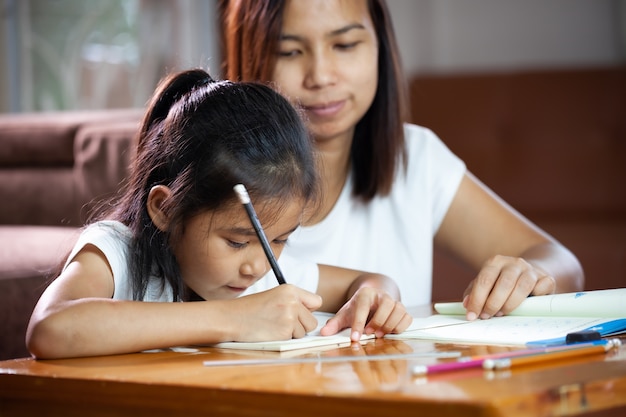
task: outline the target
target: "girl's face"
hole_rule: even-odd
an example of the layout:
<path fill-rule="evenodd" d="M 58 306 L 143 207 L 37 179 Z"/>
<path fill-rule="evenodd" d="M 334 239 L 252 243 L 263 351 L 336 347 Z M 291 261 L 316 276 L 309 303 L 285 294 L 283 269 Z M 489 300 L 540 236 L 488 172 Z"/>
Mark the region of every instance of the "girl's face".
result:
<path fill-rule="evenodd" d="M 303 107 L 308 117 L 309 127 L 318 142 L 339 136 L 352 140 L 355 125 L 364 115 L 373 101 L 377 88 L 378 66 L 378 44 L 376 34 L 365 0 L 287 0 L 285 9 L 277 62 L 272 77 L 284 95 Z"/>
<path fill-rule="evenodd" d="M 174 252 L 180 267 L 183 279 L 189 288 L 206 300 L 231 299 L 241 295 L 245 290 L 268 272 L 270 267 L 262 247 L 243 206 L 238 203 L 229 210 L 202 213 L 185 222 L 185 228 L 181 237 L 173 246 Z M 279 216 L 263 216 L 263 209 L 258 212 L 259 217 L 276 258 L 280 255 L 288 237 L 300 223 L 303 207 L 302 201 L 295 200 L 286 205 Z M 264 217 L 275 220 L 267 226 L 264 222 Z"/>

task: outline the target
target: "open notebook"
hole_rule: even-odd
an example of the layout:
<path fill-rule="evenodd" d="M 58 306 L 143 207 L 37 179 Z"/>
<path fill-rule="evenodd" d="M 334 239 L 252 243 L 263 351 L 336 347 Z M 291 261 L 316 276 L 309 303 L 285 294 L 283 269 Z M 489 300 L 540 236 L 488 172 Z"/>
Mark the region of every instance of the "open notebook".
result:
<path fill-rule="evenodd" d="M 518 345 L 533 345 L 544 346 L 556 344 L 563 344 L 568 333 L 584 330 L 596 330 L 604 337 L 626 333 L 626 288 L 529 297 L 517 308 L 507 316 L 469 322 L 465 319 L 465 310 L 461 303 L 443 303 L 435 304 L 435 309 L 439 314 L 426 318 L 415 318 L 410 328 L 401 334 L 385 336 L 390 338 L 409 339 L 424 339 L 452 342 Z"/>
<path fill-rule="evenodd" d="M 334 316 L 329 313 L 315 312 L 314 315 L 318 321 L 318 325 L 316 329 L 302 338 L 285 340 L 262 342 L 224 342 L 212 345 L 214 347 L 228 349 L 259 350 L 282 352 L 299 349 L 303 349 L 327 347 L 337 347 L 348 346 L 351 344 L 350 335 L 350 329 L 346 329 L 332 336 L 321 336 L 319 332 L 329 318 Z M 360 340 L 374 339 L 374 335 L 363 335 Z"/>

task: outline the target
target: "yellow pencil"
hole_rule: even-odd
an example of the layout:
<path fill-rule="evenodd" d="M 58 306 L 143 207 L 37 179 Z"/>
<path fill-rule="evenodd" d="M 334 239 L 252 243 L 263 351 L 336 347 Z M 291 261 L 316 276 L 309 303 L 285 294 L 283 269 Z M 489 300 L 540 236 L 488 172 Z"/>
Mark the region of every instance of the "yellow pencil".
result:
<path fill-rule="evenodd" d="M 507 369 L 512 367 L 530 365 L 544 362 L 555 361 L 575 357 L 596 354 L 604 354 L 613 348 L 621 345 L 619 339 L 605 340 L 595 342 L 590 346 L 587 344 L 578 348 L 568 346 L 562 350 L 556 350 L 543 353 L 532 354 L 515 357 L 496 359 L 486 359 L 483 363 L 483 368 L 489 370 Z"/>

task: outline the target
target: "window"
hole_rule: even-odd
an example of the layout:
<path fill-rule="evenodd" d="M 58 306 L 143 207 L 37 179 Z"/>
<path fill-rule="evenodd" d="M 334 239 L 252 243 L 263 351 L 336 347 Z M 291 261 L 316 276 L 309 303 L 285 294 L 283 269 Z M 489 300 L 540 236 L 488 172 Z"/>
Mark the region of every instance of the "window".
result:
<path fill-rule="evenodd" d="M 144 106 L 160 78 L 169 72 L 183 68 L 203 67 L 219 78 L 218 28 L 214 0 L 6 0 L 2 15 L 6 29 L 0 35 L 3 45 L 2 52 L 8 64 L 0 72 L 1 83 L 8 87 L 0 89 L 0 111 L 35 111 L 137 107 Z"/>

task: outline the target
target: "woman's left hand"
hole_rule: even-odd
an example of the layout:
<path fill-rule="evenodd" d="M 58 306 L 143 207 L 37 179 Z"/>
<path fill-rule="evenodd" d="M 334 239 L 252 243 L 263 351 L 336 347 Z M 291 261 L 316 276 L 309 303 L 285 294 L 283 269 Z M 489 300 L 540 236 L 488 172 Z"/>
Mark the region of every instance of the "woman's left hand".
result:
<path fill-rule="evenodd" d="M 468 320 L 483 319 L 508 314 L 518 306 L 528 295 L 544 295 L 556 293 L 556 282 L 554 278 L 522 258 L 498 255 L 489 259 L 483 266 L 476 277 L 469 285 L 464 293 L 463 304 L 467 311 L 466 316 Z"/>

